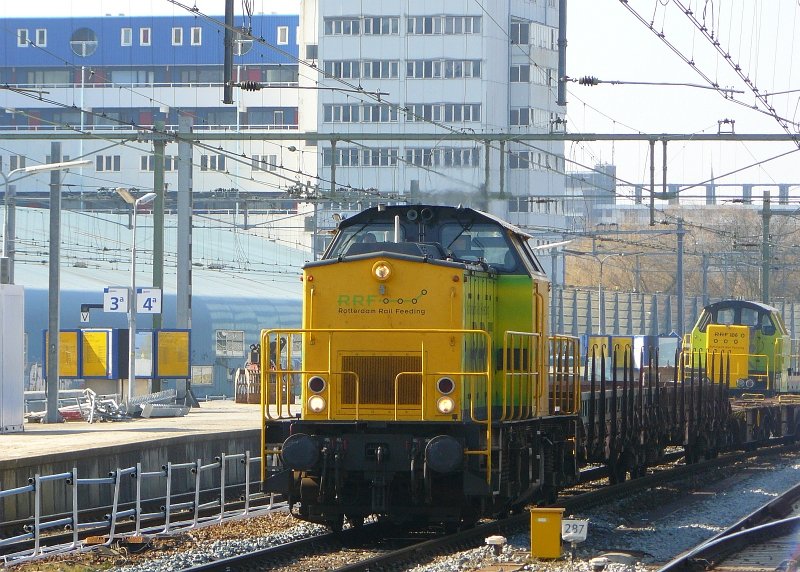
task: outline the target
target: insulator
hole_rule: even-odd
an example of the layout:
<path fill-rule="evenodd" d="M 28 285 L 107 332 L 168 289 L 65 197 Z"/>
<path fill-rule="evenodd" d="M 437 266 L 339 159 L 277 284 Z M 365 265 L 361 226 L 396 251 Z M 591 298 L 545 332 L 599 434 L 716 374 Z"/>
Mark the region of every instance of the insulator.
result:
<path fill-rule="evenodd" d="M 584 76 L 579 79 L 579 84 L 582 85 L 591 86 L 598 85 L 599 81 L 597 77 L 591 76 Z"/>
<path fill-rule="evenodd" d="M 240 82 L 240 88 L 245 91 L 257 91 L 262 89 L 262 85 L 258 82 L 252 81 Z"/>

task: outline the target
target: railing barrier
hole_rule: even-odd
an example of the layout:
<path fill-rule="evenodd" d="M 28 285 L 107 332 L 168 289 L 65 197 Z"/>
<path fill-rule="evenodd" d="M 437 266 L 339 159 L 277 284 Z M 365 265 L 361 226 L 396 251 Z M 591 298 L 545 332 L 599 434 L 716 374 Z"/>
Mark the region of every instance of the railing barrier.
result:
<path fill-rule="evenodd" d="M 134 467 L 118 468 L 103 477 L 79 478 L 77 468 L 67 472 L 50 475 L 35 475 L 29 479 L 27 485 L 0 491 L 0 500 L 32 495 L 33 517 L 22 528 L 23 534 L 0 539 L 0 548 L 12 546 L 25 541 L 32 541 L 33 547 L 0 556 L 0 565 L 18 564 L 62 553 L 90 550 L 95 546 L 108 546 L 127 537 L 142 537 L 171 534 L 239 518 L 267 513 L 275 507 L 275 495 L 270 493 L 268 505 L 253 506 L 253 499 L 264 499 L 259 491 L 251 493 L 252 484 L 251 471 L 260 472 L 261 457 L 252 457 L 249 450 L 238 454 L 222 454 L 209 463 L 203 465 L 202 458 L 192 462 L 176 463 L 168 462 L 157 471 L 144 471 L 141 462 Z M 104 487 L 113 486 L 113 498 L 109 513 L 99 520 L 80 522 L 79 487 Z M 42 483 L 60 483 L 70 489 L 71 511 L 66 515 L 42 515 Z M 165 481 L 163 503 L 157 511 L 145 513 L 143 507 L 145 503 L 157 502 L 157 498 L 143 498 L 143 482 L 154 479 Z M 173 493 L 173 477 L 192 475 L 191 500 L 177 502 Z M 62 528 L 72 533 L 70 542 L 51 546 L 43 545 L 42 538 L 56 528 Z M 123 503 L 131 507 L 122 509 L 123 482 L 127 478 L 135 479 L 134 500 Z M 79 538 L 80 531 L 93 530 L 105 536 L 103 543 L 87 544 Z M 218 472 L 219 485 L 203 490 L 202 483 Z M 243 495 L 229 500 L 228 488 L 244 486 Z M 134 523 L 132 532 L 119 532 L 118 525 L 126 521 Z M 232 502 L 244 502 L 243 510 L 230 510 L 227 505 Z M 201 497 L 204 492 L 213 494 L 214 499 L 201 504 Z M 190 518 L 174 519 L 174 515 L 191 513 Z M 274 464 L 275 458 L 267 458 L 267 463 Z M 210 510 L 211 516 L 203 516 L 202 512 Z M 163 519 L 163 524 L 152 522 Z M 241 465 L 242 471 L 233 468 Z M 235 473 L 231 479 L 229 473 Z"/>

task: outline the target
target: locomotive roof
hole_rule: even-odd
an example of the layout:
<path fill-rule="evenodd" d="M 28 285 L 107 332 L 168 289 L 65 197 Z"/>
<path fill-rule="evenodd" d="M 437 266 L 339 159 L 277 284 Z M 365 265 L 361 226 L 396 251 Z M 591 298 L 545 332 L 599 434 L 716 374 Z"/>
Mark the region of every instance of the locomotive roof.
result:
<path fill-rule="evenodd" d="M 705 311 L 714 312 L 722 308 L 731 307 L 747 307 L 769 312 L 778 312 L 778 309 L 772 306 L 760 302 L 745 300 L 738 300 L 732 299 L 730 300 L 723 300 L 712 303 L 704 307 Z"/>
<path fill-rule="evenodd" d="M 392 223 L 396 214 L 408 220 L 416 220 L 408 217 L 410 210 L 415 212 L 410 216 L 421 217 L 422 210 L 429 209 L 433 215 L 431 222 L 435 224 L 442 221 L 457 222 L 461 224 L 478 222 L 496 224 L 526 239 L 533 238 L 532 235 L 496 216 L 468 207 L 419 204 L 415 205 L 390 205 L 370 208 L 342 220 L 339 224 L 339 230 L 356 225 L 362 225 L 368 222 L 383 222 Z"/>

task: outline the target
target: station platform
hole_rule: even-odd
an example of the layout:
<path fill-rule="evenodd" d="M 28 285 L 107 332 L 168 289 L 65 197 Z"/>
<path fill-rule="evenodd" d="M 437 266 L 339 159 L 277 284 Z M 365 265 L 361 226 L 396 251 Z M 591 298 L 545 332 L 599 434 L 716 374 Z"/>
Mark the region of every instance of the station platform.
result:
<path fill-rule="evenodd" d="M 53 424 L 25 423 L 23 432 L 3 434 L 0 438 L 0 491 L 26 486 L 34 475 L 53 475 L 77 470 L 78 478 L 106 477 L 118 468 L 134 467 L 140 462 L 143 471 L 159 471 L 166 463 L 212 462 L 222 454 L 231 455 L 249 452 L 252 457 L 259 457 L 261 449 L 260 405 L 237 403 L 233 400 L 200 401 L 200 408 L 191 408 L 187 415 L 180 417 L 135 418 L 130 420 L 97 422 L 75 421 Z M 33 512 L 32 498 L 0 498 L 0 522 L 28 518 Z M 42 499 L 43 514 L 55 514 L 70 510 L 69 494 L 50 487 Z M 105 506 L 111 502 L 112 487 L 95 487 L 88 498 L 82 500 L 81 505 Z M 188 478 L 173 483 L 173 491 L 192 490 L 193 481 Z M 150 491 L 151 498 L 161 494 L 162 482 Z M 259 468 L 254 466 L 250 473 L 254 480 L 258 479 Z M 127 497 L 132 490 L 134 480 L 125 483 Z"/>
<path fill-rule="evenodd" d="M 211 435 L 230 432 L 251 430 L 260 431 L 260 405 L 237 403 L 231 400 L 200 401 L 200 408 L 191 408 L 187 415 L 180 417 L 138 418 L 122 421 L 106 421 L 91 423 L 84 421 L 71 421 L 55 424 L 25 423 L 23 432 L 2 434 L 0 450 L 0 467 L 11 461 L 27 461 L 40 456 L 49 456 L 67 453 L 88 452 L 101 448 L 137 444 L 147 444 L 157 440 L 191 436 Z"/>

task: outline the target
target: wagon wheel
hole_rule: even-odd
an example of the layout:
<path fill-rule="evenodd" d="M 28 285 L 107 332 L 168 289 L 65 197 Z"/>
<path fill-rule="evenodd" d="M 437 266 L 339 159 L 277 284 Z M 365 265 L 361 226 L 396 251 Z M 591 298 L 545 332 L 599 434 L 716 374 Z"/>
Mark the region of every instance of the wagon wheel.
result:
<path fill-rule="evenodd" d="M 345 517 L 346 521 L 350 526 L 351 528 L 358 529 L 364 525 L 365 517 L 364 515 L 358 515 L 346 514 Z"/>
<path fill-rule="evenodd" d="M 340 514 L 335 516 L 331 519 L 327 521 L 327 525 L 333 533 L 338 533 L 342 532 L 343 528 L 344 520 L 344 514 Z"/>
<path fill-rule="evenodd" d="M 615 453 L 608 457 L 606 464 L 609 477 L 609 482 L 612 484 L 618 484 L 626 481 L 627 467 L 624 459 L 624 455 Z"/>

